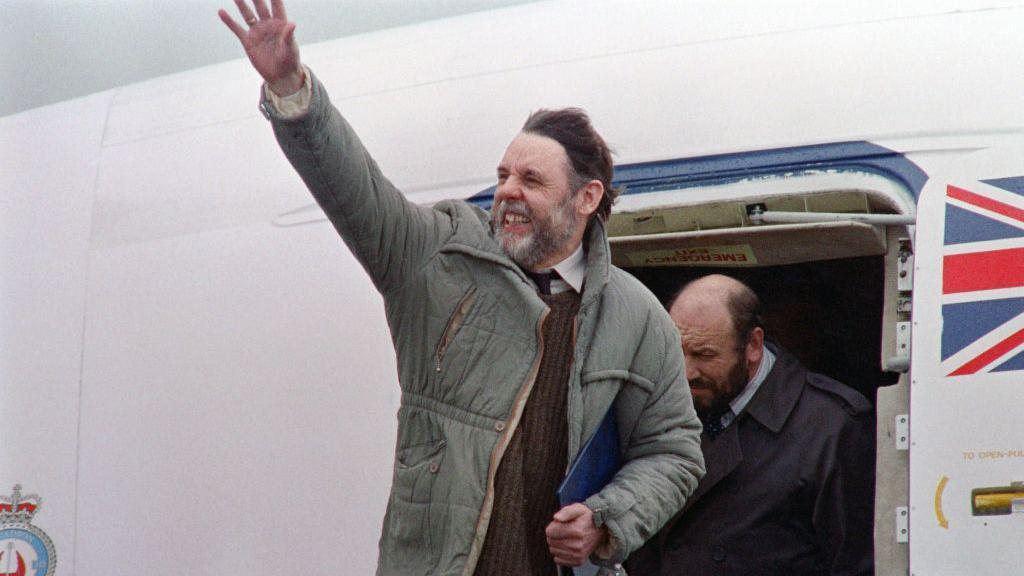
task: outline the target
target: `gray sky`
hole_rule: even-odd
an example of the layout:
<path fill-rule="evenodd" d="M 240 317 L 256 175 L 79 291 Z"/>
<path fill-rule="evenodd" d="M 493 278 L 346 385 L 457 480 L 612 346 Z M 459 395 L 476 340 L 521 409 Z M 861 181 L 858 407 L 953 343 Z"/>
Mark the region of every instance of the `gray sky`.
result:
<path fill-rule="evenodd" d="M 245 56 L 233 35 L 223 26 L 216 13 L 222 6 L 240 20 L 232 0 L 0 0 L 0 117 L 20 111 L 167 74 Z M 526 3 L 531 0 L 286 0 L 289 18 L 298 23 L 296 35 L 300 44 L 313 42 L 502 6 Z"/>

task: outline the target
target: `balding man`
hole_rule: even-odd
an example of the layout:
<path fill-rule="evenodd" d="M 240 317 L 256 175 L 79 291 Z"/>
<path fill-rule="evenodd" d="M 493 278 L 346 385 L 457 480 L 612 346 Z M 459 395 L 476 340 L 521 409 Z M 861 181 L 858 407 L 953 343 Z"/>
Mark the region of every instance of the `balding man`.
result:
<path fill-rule="evenodd" d="M 825 376 L 809 372 L 791 354 L 765 340 L 758 297 L 745 285 L 727 276 L 715 275 L 699 279 L 686 286 L 671 303 L 669 312 L 681 334 L 688 379 L 697 412 L 705 427 L 701 441 L 708 471 L 682 511 L 629 560 L 629 573 L 645 575 L 857 575 L 873 573 L 874 420 L 870 403 L 856 391 Z"/>

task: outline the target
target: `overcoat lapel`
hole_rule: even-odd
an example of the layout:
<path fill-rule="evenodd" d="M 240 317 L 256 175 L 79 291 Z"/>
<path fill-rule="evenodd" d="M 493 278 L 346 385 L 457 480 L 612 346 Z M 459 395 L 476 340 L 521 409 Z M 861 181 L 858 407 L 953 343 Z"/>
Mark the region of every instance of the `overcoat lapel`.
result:
<path fill-rule="evenodd" d="M 726 428 L 714 438 L 710 438 L 706 433 L 702 433 L 701 439 L 706 457 L 707 467 L 706 473 L 697 488 L 687 501 L 682 511 L 683 513 L 733 471 L 743 460 L 743 452 L 739 441 L 738 426 L 733 425 Z"/>
<path fill-rule="evenodd" d="M 727 427 L 713 439 L 706 432 L 702 432 L 701 438 L 703 451 L 707 468 L 705 475 L 700 481 L 697 488 L 687 500 L 682 510 L 669 521 L 661 532 L 662 539 L 666 537 L 674 526 L 696 502 L 736 469 L 743 460 L 743 454 L 738 435 L 738 426 L 732 425 Z"/>

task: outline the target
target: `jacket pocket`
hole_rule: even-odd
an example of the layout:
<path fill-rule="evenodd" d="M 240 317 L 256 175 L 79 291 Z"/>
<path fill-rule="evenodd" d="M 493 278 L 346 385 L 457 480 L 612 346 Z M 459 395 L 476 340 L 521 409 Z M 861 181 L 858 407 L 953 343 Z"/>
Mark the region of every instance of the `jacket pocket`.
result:
<path fill-rule="evenodd" d="M 384 573 L 403 572 L 414 569 L 422 571 L 424 566 L 431 566 L 436 562 L 439 552 L 431 526 L 431 514 L 439 512 L 438 507 L 444 504 L 432 501 L 431 494 L 445 453 L 446 441 L 442 439 L 411 446 L 398 451 L 396 456 L 394 484 L 385 523 L 386 528 L 382 543 L 381 567 L 387 568 Z"/>
<path fill-rule="evenodd" d="M 442 361 L 449 347 L 454 340 L 457 333 L 464 323 L 472 306 L 475 301 L 477 288 L 473 285 L 463 296 L 458 303 L 444 330 L 436 348 L 435 355 L 435 372 L 441 372 Z"/>
<path fill-rule="evenodd" d="M 443 460 L 446 443 L 445 439 L 441 439 L 407 447 L 398 451 L 396 455 L 394 493 L 397 498 L 409 503 L 429 503 L 434 480 L 439 472 Z"/>

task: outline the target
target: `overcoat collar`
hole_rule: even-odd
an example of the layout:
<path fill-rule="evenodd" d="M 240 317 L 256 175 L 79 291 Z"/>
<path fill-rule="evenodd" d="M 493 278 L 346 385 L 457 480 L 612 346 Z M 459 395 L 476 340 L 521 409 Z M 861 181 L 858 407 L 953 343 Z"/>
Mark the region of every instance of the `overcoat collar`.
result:
<path fill-rule="evenodd" d="M 793 355 L 775 344 L 765 343 L 776 356 L 776 361 L 767 377 L 739 417 L 713 439 L 706 432 L 701 435 L 702 447 L 707 468 L 705 475 L 700 481 L 696 490 L 691 494 L 683 508 L 666 526 L 662 533 L 664 538 L 685 513 L 690 508 L 737 468 L 743 462 L 744 456 L 738 429 L 747 415 L 774 434 L 779 434 L 800 397 L 803 386 L 787 386 L 786 382 L 801 381 L 806 378 L 806 371 Z"/>
<path fill-rule="evenodd" d="M 763 426 L 775 434 L 779 434 L 793 410 L 802 392 L 803 386 L 787 386 L 787 382 L 802 381 L 806 378 L 806 369 L 789 352 L 775 344 L 766 342 L 766 346 L 776 355 L 776 362 L 765 381 L 743 411 Z"/>

